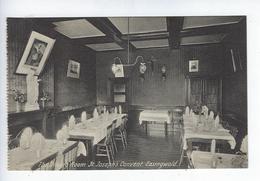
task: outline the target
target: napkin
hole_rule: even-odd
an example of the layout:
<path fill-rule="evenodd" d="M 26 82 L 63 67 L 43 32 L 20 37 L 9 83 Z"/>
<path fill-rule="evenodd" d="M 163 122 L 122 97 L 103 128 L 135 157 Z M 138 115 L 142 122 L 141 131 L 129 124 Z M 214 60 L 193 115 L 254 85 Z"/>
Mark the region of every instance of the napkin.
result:
<path fill-rule="evenodd" d="M 240 148 L 240 152 L 241 151 L 244 153 L 248 153 L 248 136 L 247 135 L 243 138 L 242 143 Z"/>
<path fill-rule="evenodd" d="M 186 106 L 185 110 L 185 114 L 187 117 L 190 113 L 190 110 L 188 106 Z"/>
<path fill-rule="evenodd" d="M 214 112 L 212 111 L 210 111 L 209 118 L 214 120 Z"/>
<path fill-rule="evenodd" d="M 82 122 L 86 120 L 87 120 L 87 116 L 86 111 L 83 111 L 81 115 L 81 122 Z"/>
<path fill-rule="evenodd" d="M 93 112 L 93 116 L 94 118 L 98 118 L 98 112 L 96 107 Z"/>
<path fill-rule="evenodd" d="M 71 115 L 69 119 L 69 129 L 73 129 L 75 126 L 75 119 L 74 115 Z"/>
<path fill-rule="evenodd" d="M 64 136 L 62 130 L 59 130 L 56 134 L 56 139 L 61 142 L 63 142 L 64 139 L 63 138 Z"/>
<path fill-rule="evenodd" d="M 85 145 L 81 142 L 79 142 L 78 145 L 77 156 L 80 156 L 81 154 L 85 156 L 87 156 L 87 151 Z"/>
<path fill-rule="evenodd" d="M 119 114 L 122 114 L 122 108 L 120 104 L 119 107 Z"/>
<path fill-rule="evenodd" d="M 118 109 L 116 105 L 114 110 L 115 114 L 118 114 Z"/>
<path fill-rule="evenodd" d="M 41 150 L 44 148 L 46 141 L 45 143 L 45 139 L 44 136 L 40 133 L 36 133 L 32 136 L 31 143 L 31 148 L 34 150 Z"/>
<path fill-rule="evenodd" d="M 22 132 L 20 139 L 20 147 L 24 149 L 30 148 L 31 140 L 33 133 L 33 132 L 32 128 L 28 127 L 26 127 Z"/>
<path fill-rule="evenodd" d="M 189 115 L 192 116 L 194 116 L 194 113 L 192 109 L 190 109 Z"/>
<path fill-rule="evenodd" d="M 220 120 L 219 119 L 219 115 L 217 115 L 215 119 L 215 128 L 218 128 Z"/>

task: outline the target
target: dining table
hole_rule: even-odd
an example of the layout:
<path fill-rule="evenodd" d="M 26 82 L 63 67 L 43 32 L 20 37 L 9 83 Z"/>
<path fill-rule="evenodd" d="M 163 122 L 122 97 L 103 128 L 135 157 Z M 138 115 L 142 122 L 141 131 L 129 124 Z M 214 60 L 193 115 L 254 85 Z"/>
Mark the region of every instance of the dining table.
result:
<path fill-rule="evenodd" d="M 17 147 L 8 151 L 8 169 L 11 170 L 31 170 L 32 166 L 36 163 L 49 156 L 53 154 L 57 153 L 57 156 L 55 166 L 55 170 L 60 170 L 63 166 L 63 159 L 62 152 L 67 148 L 77 143 L 75 141 L 71 141 L 61 142 L 57 140 L 51 139 L 46 139 L 45 142 L 44 147 L 39 150 L 41 151 L 37 153 L 36 149 L 32 148 L 27 148 L 25 149 L 21 147 Z"/>
<path fill-rule="evenodd" d="M 217 124 L 217 126 L 214 125 L 214 120 L 210 120 L 209 118 L 205 118 L 205 116 L 201 116 L 195 115 L 192 119 L 190 118 L 188 119 L 184 117 L 183 122 L 183 148 L 185 151 L 188 147 L 188 140 L 193 140 L 191 139 L 198 140 L 202 140 L 200 141 L 207 140 L 222 140 L 227 141 L 230 145 L 231 149 L 234 149 L 236 145 L 236 141 L 234 137 L 231 135 L 230 131 L 224 128 L 221 124 Z"/>
<path fill-rule="evenodd" d="M 231 149 L 234 149 L 236 145 L 236 141 L 234 137 L 230 134 L 230 131 L 226 129 L 220 124 L 219 123 L 215 125 L 215 120 L 208 117 L 198 115 L 195 115 L 191 116 L 183 116 L 183 129 L 181 134 L 182 138 L 182 152 L 180 160 L 180 164 L 181 164 L 186 151 L 186 156 L 189 157 L 187 150 L 192 147 L 192 142 L 200 142 L 202 143 L 207 142 L 211 142 L 214 140 L 218 140 L 225 141 L 229 143 Z"/>
<path fill-rule="evenodd" d="M 248 160 L 247 155 L 225 154 L 227 153 L 216 153 L 212 154 L 211 152 L 197 151 L 193 151 L 191 154 L 191 161 L 194 168 L 247 168 L 248 166 Z"/>
<path fill-rule="evenodd" d="M 104 114 L 99 116 L 95 118 L 94 117 L 83 121 L 77 124 L 76 124 L 74 128 L 69 130 L 69 138 L 70 140 L 81 141 L 85 144 L 86 150 L 88 150 L 89 157 L 90 157 L 93 162 L 95 159 L 95 148 L 96 144 L 103 140 L 106 137 L 107 133 L 107 127 L 112 124 L 113 120 L 117 120 L 116 124 L 116 128 L 118 128 L 122 123 L 123 118 L 127 117 L 127 114 L 122 114 L 113 113 L 106 115 Z"/>
<path fill-rule="evenodd" d="M 147 124 L 152 122 L 159 123 L 164 123 L 165 129 L 165 135 L 167 135 L 168 129 L 168 124 L 172 123 L 171 122 L 171 118 L 170 114 L 168 110 L 142 110 L 144 111 L 140 112 L 139 120 L 139 124 L 142 125 L 144 122 L 144 124 L 146 135 L 148 130 L 147 127 L 148 127 Z"/>

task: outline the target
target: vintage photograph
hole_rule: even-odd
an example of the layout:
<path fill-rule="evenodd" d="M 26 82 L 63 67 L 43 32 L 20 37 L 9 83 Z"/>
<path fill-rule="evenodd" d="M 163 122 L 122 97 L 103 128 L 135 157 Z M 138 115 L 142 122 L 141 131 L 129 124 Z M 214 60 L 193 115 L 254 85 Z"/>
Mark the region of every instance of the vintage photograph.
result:
<path fill-rule="evenodd" d="M 78 78 L 80 77 L 80 63 L 77 62 L 72 60 L 69 60 L 67 73 L 67 77 Z"/>
<path fill-rule="evenodd" d="M 210 169 L 237 168 L 248 169 L 248 152 L 247 79 L 247 16 L 176 16 L 162 17 L 158 16 L 130 17 L 79 17 L 7 18 L 7 64 L 8 106 L 8 170 L 97 170 L 184 169 Z"/>
<path fill-rule="evenodd" d="M 199 61 L 197 60 L 190 60 L 189 63 L 189 72 L 198 72 L 199 70 Z"/>
<path fill-rule="evenodd" d="M 31 34 L 20 61 L 17 68 L 16 73 L 21 74 L 27 74 L 31 72 L 32 70 L 38 76 L 41 72 L 50 53 L 55 42 L 55 40 L 41 34 L 35 31 L 31 31 Z"/>

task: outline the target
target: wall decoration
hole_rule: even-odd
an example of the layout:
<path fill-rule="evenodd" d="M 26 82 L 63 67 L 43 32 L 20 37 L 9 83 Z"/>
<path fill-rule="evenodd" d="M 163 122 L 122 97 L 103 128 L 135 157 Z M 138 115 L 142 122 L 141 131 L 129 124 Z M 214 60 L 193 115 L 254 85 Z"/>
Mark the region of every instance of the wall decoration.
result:
<path fill-rule="evenodd" d="M 162 75 L 162 79 L 165 80 L 166 80 L 166 65 L 162 65 L 161 69 Z"/>
<path fill-rule="evenodd" d="M 190 60 L 189 63 L 189 72 L 198 72 L 199 70 L 199 60 Z"/>
<path fill-rule="evenodd" d="M 147 69 L 146 64 L 141 62 L 139 67 L 140 77 L 142 81 L 145 79 L 144 74 L 146 70 Z"/>
<path fill-rule="evenodd" d="M 80 63 L 73 60 L 69 60 L 67 72 L 67 77 L 78 78 L 80 77 Z"/>
<path fill-rule="evenodd" d="M 32 71 L 34 71 L 34 75 L 39 75 L 41 72 L 51 51 L 55 42 L 55 39 L 52 39 L 46 36 L 41 34 L 34 31 L 32 31 L 32 32 L 29 39 L 25 49 L 22 57 L 16 70 L 16 73 L 21 74 L 27 74 L 31 72 Z"/>

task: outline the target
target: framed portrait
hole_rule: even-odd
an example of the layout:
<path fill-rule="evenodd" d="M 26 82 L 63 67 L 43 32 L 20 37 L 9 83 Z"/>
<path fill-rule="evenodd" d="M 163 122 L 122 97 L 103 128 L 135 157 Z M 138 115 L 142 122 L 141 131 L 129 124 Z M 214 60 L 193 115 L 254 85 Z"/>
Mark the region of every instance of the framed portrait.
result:
<path fill-rule="evenodd" d="M 55 42 L 55 39 L 50 38 L 37 32 L 33 31 L 32 32 L 29 39 L 21 59 L 16 70 L 16 73 L 21 74 L 27 74 L 33 70 L 35 75 L 39 75 L 41 72 L 51 51 Z"/>
<path fill-rule="evenodd" d="M 198 72 L 199 70 L 199 60 L 190 60 L 189 63 L 189 72 Z"/>
<path fill-rule="evenodd" d="M 67 77 L 75 78 L 79 78 L 80 76 L 80 63 L 73 60 L 69 60 L 68 65 L 67 73 Z"/>

